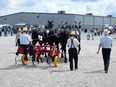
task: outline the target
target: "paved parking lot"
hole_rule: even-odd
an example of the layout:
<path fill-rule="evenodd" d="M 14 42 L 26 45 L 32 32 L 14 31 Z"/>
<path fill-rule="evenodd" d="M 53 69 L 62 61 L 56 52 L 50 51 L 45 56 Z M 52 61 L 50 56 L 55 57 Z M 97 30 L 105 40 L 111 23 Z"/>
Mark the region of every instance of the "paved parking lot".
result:
<path fill-rule="evenodd" d="M 82 33 L 82 39 L 81 43 L 82 49 L 79 55 L 79 68 L 78 70 L 70 71 L 69 67 L 69 63 L 63 63 L 63 58 L 60 58 L 60 66 L 58 67 L 54 67 L 53 64 L 50 67 L 45 61 L 42 63 L 37 64 L 36 62 L 34 66 L 33 66 L 30 58 L 27 65 L 22 65 L 20 58 L 21 54 L 18 58 L 17 61 L 18 62 L 16 66 L 15 64 L 15 53 L 17 49 L 17 48 L 15 45 L 15 36 L 11 36 L 5 37 L 4 36 L 0 37 L 0 87 L 116 87 L 116 39 L 114 39 L 113 40 L 113 48 L 111 53 L 111 57 L 109 71 L 106 75 L 103 70 L 103 64 L 101 52 L 101 50 L 99 54 L 96 54 L 99 42 L 99 40 L 101 36 L 97 36 L 93 39 L 95 40 L 87 40 L 86 38 L 86 34 Z M 116 34 L 114 34 L 110 37 L 116 38 Z"/>

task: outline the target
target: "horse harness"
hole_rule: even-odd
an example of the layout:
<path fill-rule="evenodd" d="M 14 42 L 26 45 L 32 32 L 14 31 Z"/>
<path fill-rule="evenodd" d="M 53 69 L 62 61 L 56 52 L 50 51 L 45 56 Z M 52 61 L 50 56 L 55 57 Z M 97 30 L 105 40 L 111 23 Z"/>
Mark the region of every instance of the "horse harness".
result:
<path fill-rule="evenodd" d="M 70 37 L 71 41 L 71 47 L 69 49 L 69 54 L 73 54 L 71 53 L 76 54 L 77 52 L 77 50 L 75 46 L 74 45 L 74 41 L 73 43 L 74 37 L 72 40 Z"/>
<path fill-rule="evenodd" d="M 72 47 L 76 48 L 75 47 L 73 41 L 74 37 L 72 40 L 70 37 L 71 41 L 71 48 L 74 48 Z"/>

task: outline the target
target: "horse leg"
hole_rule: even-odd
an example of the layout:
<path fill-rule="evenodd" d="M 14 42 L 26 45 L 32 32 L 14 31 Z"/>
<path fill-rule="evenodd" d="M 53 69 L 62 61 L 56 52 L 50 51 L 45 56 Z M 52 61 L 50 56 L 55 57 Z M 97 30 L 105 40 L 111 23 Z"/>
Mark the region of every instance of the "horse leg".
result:
<path fill-rule="evenodd" d="M 63 55 L 63 49 L 61 47 L 61 58 L 65 57 Z"/>
<path fill-rule="evenodd" d="M 61 58 L 65 57 L 63 55 L 63 49 L 61 53 Z"/>
<path fill-rule="evenodd" d="M 57 50 L 59 50 L 59 46 L 60 45 L 56 44 L 57 48 Z"/>
<path fill-rule="evenodd" d="M 64 59 L 64 63 L 67 63 L 67 59 L 66 55 L 66 45 L 64 45 L 65 48 L 63 49 L 64 51 L 64 57 L 65 55 Z"/>
<path fill-rule="evenodd" d="M 35 57 L 35 55 L 33 55 L 32 60 L 33 65 L 34 65 Z"/>
<path fill-rule="evenodd" d="M 64 58 L 64 63 L 68 63 L 67 62 L 66 52 L 64 52 L 65 57 Z"/>
<path fill-rule="evenodd" d="M 42 54 L 39 54 L 37 58 L 37 61 L 39 65 L 39 62 L 43 62 L 42 58 Z"/>
<path fill-rule="evenodd" d="M 65 57 L 64 56 L 63 53 L 64 55 L 64 51 L 63 47 L 64 49 L 63 44 L 61 44 L 61 58 Z"/>
<path fill-rule="evenodd" d="M 81 45 L 79 44 L 78 50 L 79 48 L 78 53 L 79 54 L 81 50 Z M 80 37 L 80 35 L 78 40 L 80 44 L 81 41 Z"/>
<path fill-rule="evenodd" d="M 79 43 L 79 47 L 78 54 L 80 53 L 81 47 Z"/>
<path fill-rule="evenodd" d="M 47 57 L 47 54 L 45 52 L 45 57 Z M 45 46 L 45 51 L 47 49 Z"/>

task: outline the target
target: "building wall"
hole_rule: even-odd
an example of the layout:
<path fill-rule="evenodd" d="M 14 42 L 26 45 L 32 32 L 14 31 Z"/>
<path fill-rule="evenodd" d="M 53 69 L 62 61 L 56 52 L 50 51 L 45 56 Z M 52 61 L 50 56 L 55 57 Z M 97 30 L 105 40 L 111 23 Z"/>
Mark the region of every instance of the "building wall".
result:
<path fill-rule="evenodd" d="M 111 18 L 111 25 L 116 28 L 116 18 Z"/>
<path fill-rule="evenodd" d="M 94 23 L 93 27 L 96 28 L 103 28 L 104 26 L 104 17 L 96 16 L 93 17 Z"/>
<path fill-rule="evenodd" d="M 104 17 L 104 24 L 108 24 L 111 25 L 111 21 L 110 17 Z"/>
<path fill-rule="evenodd" d="M 74 21 L 78 22 L 82 22 L 81 23 L 82 28 L 84 28 L 84 16 L 82 15 L 74 15 L 73 17 L 72 26 L 74 23 Z"/>
<path fill-rule="evenodd" d="M 0 17 L 0 24 L 9 24 L 13 25 L 19 23 L 25 23 L 33 25 L 38 25 L 43 24 L 41 25 L 46 25 L 48 20 L 53 21 L 54 21 L 54 27 L 59 27 L 57 26 L 61 25 L 62 22 L 67 22 L 68 25 L 73 25 L 74 23 L 74 21 L 80 22 L 81 20 L 81 24 L 82 28 L 90 29 L 97 28 L 103 28 L 105 24 L 108 24 L 114 26 L 112 27 L 116 27 L 116 19 L 115 17 L 99 16 L 87 15 L 71 14 L 65 14 L 49 13 L 37 13 L 25 12 L 22 12 L 18 13 L 9 15 L 3 16 Z"/>
<path fill-rule="evenodd" d="M 93 23 L 94 25 L 93 21 L 94 22 L 93 20 L 93 16 L 87 16 L 89 15 L 85 16 L 84 17 L 84 28 L 91 29 L 93 29 Z"/>
<path fill-rule="evenodd" d="M 68 15 L 56 14 L 49 14 L 39 13 L 41 14 L 37 13 L 39 14 L 33 13 L 18 13 L 20 14 L 15 14 L 2 17 L 0 17 L 0 24 L 8 24 L 6 23 L 13 25 L 19 23 L 25 23 L 33 25 L 38 25 L 43 24 L 41 25 L 46 25 L 48 20 L 50 21 L 54 21 L 54 27 L 58 27 L 59 24 L 60 26 L 62 22 L 67 22 L 69 26 L 71 23 L 72 25 L 72 15 Z"/>
<path fill-rule="evenodd" d="M 15 14 L 6 16 L 0 17 L 0 24 L 8 24 L 6 23 L 13 25 L 11 24 L 15 24 L 21 21 L 20 18 L 21 14 L 19 13 L 20 14 Z"/>

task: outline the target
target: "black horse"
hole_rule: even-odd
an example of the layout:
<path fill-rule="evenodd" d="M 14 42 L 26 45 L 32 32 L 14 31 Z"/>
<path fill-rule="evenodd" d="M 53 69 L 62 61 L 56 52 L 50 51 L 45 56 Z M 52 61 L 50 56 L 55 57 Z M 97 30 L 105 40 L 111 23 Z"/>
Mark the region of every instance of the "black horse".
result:
<path fill-rule="evenodd" d="M 31 36 L 33 45 L 37 45 L 36 44 L 38 41 L 41 46 L 44 42 L 48 42 L 46 40 L 46 34 L 44 30 L 43 31 L 39 29 L 33 29 L 32 31 L 32 35 Z M 40 37 L 41 35 L 41 39 Z"/>
<path fill-rule="evenodd" d="M 76 38 L 78 39 L 79 43 L 82 42 L 81 41 L 81 29 L 80 31 L 81 26 L 81 22 L 76 22 L 75 20 L 73 27 L 72 28 L 76 31 L 78 31 L 79 35 L 78 34 Z M 81 50 L 81 45 L 79 44 L 79 48 L 78 53 L 79 54 Z"/>
<path fill-rule="evenodd" d="M 66 47 L 67 41 L 69 37 L 69 31 L 67 29 L 67 22 L 63 22 L 60 26 L 60 33 L 59 38 L 60 36 L 61 49 L 61 57 L 64 58 L 64 62 L 67 63 L 66 51 Z"/>
<path fill-rule="evenodd" d="M 64 58 L 64 62 L 67 63 L 66 50 L 67 39 L 69 38 L 69 32 L 67 30 L 67 22 L 63 22 L 60 26 L 60 31 L 57 30 L 59 29 L 52 29 L 54 28 L 50 29 L 50 30 L 48 34 L 48 43 L 51 45 L 55 44 L 56 45 L 58 50 L 59 50 L 59 43 L 61 43 L 61 57 Z M 49 25 L 49 22 L 48 23 Z"/>
<path fill-rule="evenodd" d="M 66 29 L 62 29 L 60 33 L 60 37 L 61 49 L 62 53 L 61 51 L 61 57 L 64 57 L 64 62 L 67 63 L 66 51 L 66 47 L 67 41 L 69 37 L 69 33 Z"/>
<path fill-rule="evenodd" d="M 46 39 L 47 39 L 47 40 L 50 45 L 54 45 L 55 44 L 56 45 L 58 50 L 59 50 L 58 43 L 59 45 L 59 39 L 56 29 L 53 29 L 54 24 L 52 23 L 55 21 L 52 20 L 51 22 L 49 19 L 47 25 L 45 25 L 46 30 L 49 30 L 49 32 Z"/>
<path fill-rule="evenodd" d="M 32 32 L 31 39 L 32 37 L 32 44 L 35 45 L 36 45 L 36 44 L 38 41 L 38 35 L 39 33 L 37 29 L 33 29 Z"/>
<path fill-rule="evenodd" d="M 47 29 L 52 29 L 54 25 L 53 23 L 54 21 L 53 20 L 51 21 L 48 20 L 47 26 L 46 24 L 45 27 Z"/>

